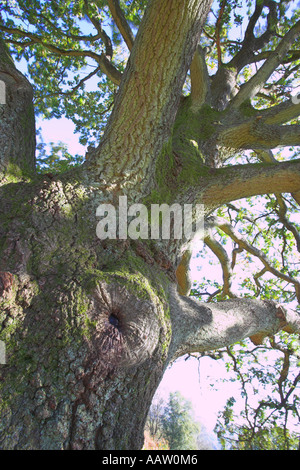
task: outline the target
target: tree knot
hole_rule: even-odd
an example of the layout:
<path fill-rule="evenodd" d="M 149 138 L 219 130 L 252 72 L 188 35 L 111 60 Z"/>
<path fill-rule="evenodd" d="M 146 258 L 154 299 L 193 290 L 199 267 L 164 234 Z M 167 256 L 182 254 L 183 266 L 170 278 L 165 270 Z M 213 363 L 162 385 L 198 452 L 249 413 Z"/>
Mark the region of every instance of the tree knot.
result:
<path fill-rule="evenodd" d="M 109 367 L 116 367 L 122 365 L 122 367 L 137 365 L 145 361 L 153 352 L 157 345 L 160 333 L 159 320 L 159 303 L 153 298 L 142 299 L 133 293 L 125 286 L 120 285 L 113 281 L 112 283 L 100 282 L 95 289 L 93 293 L 93 306 L 91 311 L 89 312 L 90 320 L 95 326 L 94 332 L 92 336 L 92 340 L 97 351 L 97 353 L 107 365 Z"/>

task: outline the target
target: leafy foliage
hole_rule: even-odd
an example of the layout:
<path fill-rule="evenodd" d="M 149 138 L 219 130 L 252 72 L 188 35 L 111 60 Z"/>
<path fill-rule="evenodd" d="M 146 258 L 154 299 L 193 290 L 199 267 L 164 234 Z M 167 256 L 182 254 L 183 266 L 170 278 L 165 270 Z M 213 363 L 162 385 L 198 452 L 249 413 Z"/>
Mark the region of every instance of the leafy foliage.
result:
<path fill-rule="evenodd" d="M 55 143 L 51 142 L 47 145 L 42 141 L 36 146 L 39 153 L 37 160 L 37 173 L 62 173 L 66 171 L 71 167 L 80 165 L 83 161 L 83 157 L 81 155 L 77 155 L 73 156 L 68 152 L 66 144 L 62 142 Z"/>
<path fill-rule="evenodd" d="M 198 253 L 198 257 L 209 259 L 212 267 L 212 274 L 210 278 L 205 277 L 201 283 L 195 283 L 192 295 L 209 302 L 215 302 L 236 296 L 243 297 L 256 297 L 272 300 L 289 305 L 295 309 L 299 308 L 299 223 L 298 208 L 293 196 L 286 194 L 282 195 L 276 194 L 239 201 L 219 208 L 214 215 L 221 218 L 220 227 L 216 227 L 213 235 L 224 251 L 218 253 L 226 253 L 227 257 L 209 255 L 208 249 Z M 240 384 L 240 395 L 230 397 L 223 411 L 220 412 L 215 430 L 223 449 L 254 450 L 290 450 L 299 448 L 300 428 L 299 401 L 300 382 L 299 365 L 299 336 L 283 333 L 273 338 L 266 339 L 263 344 L 253 347 L 250 341 L 237 343 L 223 352 L 223 359 L 226 363 L 230 380 Z M 226 230 L 226 222 L 232 230 Z"/>
<path fill-rule="evenodd" d="M 56 1 L 2 0 L 0 12 L 0 30 L 9 44 L 15 59 L 27 63 L 27 74 L 35 89 L 35 107 L 37 115 L 46 119 L 57 118 L 64 116 L 73 121 L 80 136 L 80 142 L 84 145 L 98 143 L 112 108 L 117 87 L 129 55 L 129 51 L 109 7 L 110 2 L 103 0 Z M 262 2 L 234 0 L 217 0 L 214 4 L 205 26 L 200 44 L 208 50 L 206 57 L 208 67 L 213 74 L 219 65 L 226 63 L 230 67 L 233 58 L 241 51 L 248 19 Z M 261 15 L 255 25 L 255 33 L 257 37 L 272 32 L 261 45 L 260 52 L 252 63 L 256 65 L 260 54 L 263 60 L 300 16 L 299 11 L 295 7 L 295 1 L 277 3 L 275 15 L 273 7 L 269 10 L 262 8 Z M 295 79 L 299 78 L 299 40 L 293 44 L 290 54 L 265 86 L 265 92 L 257 95 L 255 104 L 259 106 L 268 106 L 282 100 L 292 89 Z M 132 34 L 136 34 L 148 2 L 144 0 L 132 0 L 119 2 L 125 19 Z M 241 84 L 253 75 L 254 66 L 250 63 L 241 70 L 239 80 Z"/>
<path fill-rule="evenodd" d="M 199 426 L 194 420 L 192 416 L 192 407 L 191 403 L 183 398 L 179 392 L 170 393 L 169 401 L 162 418 L 162 426 L 164 435 L 169 444 L 171 450 L 192 450 L 197 448 L 197 444 L 196 440 L 198 432 L 200 431 Z"/>
<path fill-rule="evenodd" d="M 35 108 L 37 115 L 46 119 L 66 117 L 75 123 L 76 131 L 80 133 L 80 142 L 84 145 L 92 140 L 98 141 L 112 106 L 116 87 L 101 70 L 101 64 L 106 63 L 112 56 L 112 45 L 109 37 L 105 30 L 110 31 L 113 27 L 106 3 L 101 1 L 95 2 L 89 2 L 81 0 L 77 2 L 67 1 L 46 2 L 42 1 L 13 1 L 5 0 L 1 8 L 1 29 L 8 34 L 12 52 L 16 60 L 25 59 L 27 63 L 28 77 L 34 86 L 35 96 Z M 123 60 L 116 59 L 116 68 L 113 62 L 110 67 L 115 68 L 116 72 L 123 70 Z M 114 34 L 116 49 L 120 42 L 119 35 Z M 136 13 L 132 13 L 132 19 L 136 21 Z"/>

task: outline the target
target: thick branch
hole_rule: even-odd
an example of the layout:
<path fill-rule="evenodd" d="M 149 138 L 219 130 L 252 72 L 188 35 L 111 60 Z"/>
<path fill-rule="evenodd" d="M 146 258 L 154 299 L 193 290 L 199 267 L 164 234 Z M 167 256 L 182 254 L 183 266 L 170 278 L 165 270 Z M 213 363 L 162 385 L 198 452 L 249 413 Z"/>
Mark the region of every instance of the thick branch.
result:
<path fill-rule="evenodd" d="M 258 195 L 274 193 L 297 193 L 300 189 L 300 159 L 296 160 L 274 164 L 254 164 L 231 166 L 221 169 L 214 170 L 212 178 L 207 181 L 201 179 L 199 182 L 199 200 L 206 206 L 207 210 L 212 210 L 226 203 L 243 198 Z"/>
<path fill-rule="evenodd" d="M 134 40 L 134 36 L 128 23 L 125 17 L 122 9 L 120 6 L 119 0 L 108 0 L 108 5 L 112 16 L 129 50 L 131 50 L 133 46 Z"/>
<path fill-rule="evenodd" d="M 287 101 L 283 102 L 278 105 L 271 107 L 265 110 L 260 110 L 260 114 L 262 117 L 265 124 L 273 125 L 274 124 L 282 124 L 290 121 L 296 118 L 300 115 L 300 104 L 294 104 L 291 99 Z"/>
<path fill-rule="evenodd" d="M 248 337 L 259 337 L 272 336 L 281 330 L 296 333 L 300 333 L 300 315 L 296 312 L 270 301 L 247 299 L 232 299 L 215 303 L 203 303 L 188 297 L 179 296 L 174 285 L 170 289 L 170 299 L 171 316 L 173 323 L 173 335 L 170 350 L 171 359 L 175 359 L 182 355 L 193 352 L 199 352 L 218 349 L 229 345 Z"/>
<path fill-rule="evenodd" d="M 243 124 L 226 127 L 220 132 L 218 139 L 220 145 L 234 149 L 263 149 L 267 150 L 279 147 L 292 146 L 296 146 L 300 145 L 300 125 L 283 125 L 285 126 L 265 124 L 265 121 L 261 118 L 264 116 L 258 116 L 257 118 L 241 123 Z M 287 119 L 287 112 L 281 112 L 278 117 L 278 121 Z M 270 116 L 267 121 L 277 120 L 276 116 Z M 294 107 L 298 108 L 298 105 Z"/>

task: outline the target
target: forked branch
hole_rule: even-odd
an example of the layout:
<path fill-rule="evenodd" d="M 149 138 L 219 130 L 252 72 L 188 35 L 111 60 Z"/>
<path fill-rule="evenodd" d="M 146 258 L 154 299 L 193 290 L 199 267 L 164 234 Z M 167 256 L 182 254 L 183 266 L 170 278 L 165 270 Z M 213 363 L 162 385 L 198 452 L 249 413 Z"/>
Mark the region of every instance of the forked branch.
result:
<path fill-rule="evenodd" d="M 187 353 L 207 351 L 222 348 L 248 337 L 259 337 L 272 336 L 281 330 L 300 334 L 300 316 L 297 312 L 271 301 L 256 300 L 247 298 L 239 299 L 232 299 L 214 303 L 203 303 L 188 297 L 181 296 L 177 293 L 176 286 L 172 285 L 170 289 L 170 305 L 173 322 L 173 337 L 170 348 L 170 358 L 174 359 Z"/>
<path fill-rule="evenodd" d="M 101 21 L 89 12 L 89 2 L 86 0 L 84 0 L 85 10 L 85 12 L 87 16 L 97 31 L 103 42 L 105 47 L 105 55 L 110 59 L 112 59 L 113 53 L 113 49 L 111 39 L 103 29 L 102 26 Z"/>
<path fill-rule="evenodd" d="M 278 208 L 279 221 L 282 223 L 285 228 L 293 234 L 296 244 L 298 253 L 300 253 L 300 236 L 299 232 L 297 228 L 293 223 L 288 220 L 287 215 L 288 210 L 285 201 L 281 193 L 275 193 L 275 197 L 277 202 Z M 270 162 L 277 163 L 277 161 L 271 151 L 266 152 L 264 151 L 257 152 L 257 154 L 260 159 L 266 162 Z M 292 193 L 291 195 L 293 198 L 294 196 Z M 298 201 L 294 198 L 296 202 Z"/>
<path fill-rule="evenodd" d="M 207 224 L 213 227 L 217 227 L 223 231 L 227 235 L 242 249 L 246 251 L 256 257 L 263 265 L 266 270 L 278 278 L 283 280 L 293 285 L 295 289 L 296 294 L 299 304 L 300 302 L 300 284 L 297 280 L 290 276 L 282 272 L 275 268 L 265 254 L 260 250 L 252 245 L 243 237 L 241 235 L 228 221 L 219 217 L 208 217 Z"/>
<path fill-rule="evenodd" d="M 246 101 L 254 97 L 262 88 L 271 75 L 282 62 L 290 49 L 290 48 L 300 33 L 300 21 L 298 21 L 289 31 L 284 37 L 274 51 L 270 55 L 255 75 L 247 82 L 242 86 L 238 94 L 233 99 L 229 107 L 236 108 Z"/>
<path fill-rule="evenodd" d="M 232 285 L 232 276 L 233 274 L 232 269 L 232 265 L 231 261 L 228 256 L 227 252 L 219 242 L 214 237 L 211 229 L 208 229 L 205 234 L 204 241 L 205 243 L 215 255 L 218 259 L 221 265 L 223 274 L 223 279 L 222 298 L 225 298 L 227 296 L 230 298 L 235 298 L 236 296 L 232 291 L 231 287 Z"/>
<path fill-rule="evenodd" d="M 0 30 L 1 30 L 7 33 L 30 39 L 30 42 L 26 42 L 26 46 L 34 44 L 39 44 L 49 51 L 53 53 L 61 56 L 76 57 L 88 57 L 94 59 L 99 66 L 100 66 L 101 70 L 114 84 L 119 85 L 122 77 L 122 73 L 117 69 L 109 59 L 105 53 L 99 54 L 89 50 L 69 49 L 63 49 L 47 41 L 42 37 L 36 34 L 24 31 L 20 29 L 16 28 L 9 28 L 3 25 L 0 25 Z"/>

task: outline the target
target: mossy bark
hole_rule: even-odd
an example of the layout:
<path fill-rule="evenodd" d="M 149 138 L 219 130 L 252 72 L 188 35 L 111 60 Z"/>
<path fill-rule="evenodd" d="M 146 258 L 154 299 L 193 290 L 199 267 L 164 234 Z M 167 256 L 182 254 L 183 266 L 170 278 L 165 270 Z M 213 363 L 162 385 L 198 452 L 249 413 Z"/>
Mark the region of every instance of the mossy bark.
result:
<path fill-rule="evenodd" d="M 0 338 L 6 345 L 6 365 L 0 366 L 1 382 L 1 404 L 0 445 L 2 449 L 104 449 L 141 448 L 144 424 L 152 396 L 164 372 L 171 334 L 168 307 L 168 286 L 173 278 L 172 265 L 160 266 L 163 254 L 135 242 L 101 241 L 96 237 L 96 207 L 100 200 L 78 183 L 40 176 L 35 182 L 11 183 L 1 188 L 0 322 L 1 327 Z"/>

